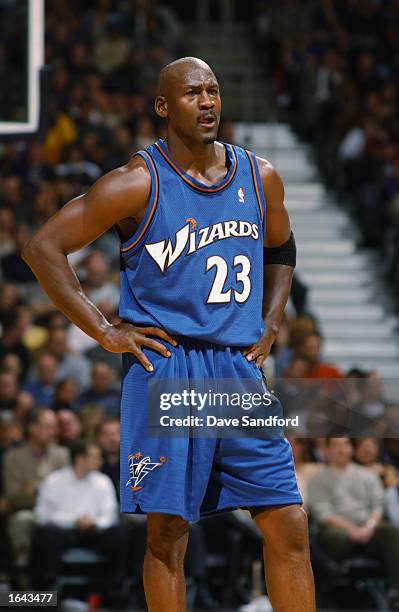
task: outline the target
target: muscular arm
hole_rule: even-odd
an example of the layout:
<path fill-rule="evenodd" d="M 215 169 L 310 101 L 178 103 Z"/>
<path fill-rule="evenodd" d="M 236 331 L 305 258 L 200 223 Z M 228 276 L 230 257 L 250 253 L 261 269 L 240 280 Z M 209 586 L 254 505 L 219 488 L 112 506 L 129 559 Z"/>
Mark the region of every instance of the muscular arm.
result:
<path fill-rule="evenodd" d="M 248 348 L 246 352 L 248 361 L 255 360 L 259 368 L 267 356 L 278 333 L 283 317 L 286 304 L 290 293 L 293 271 L 292 266 L 276 264 L 269 264 L 264 266 L 264 289 L 262 309 L 262 314 L 266 327 L 263 337 L 256 345 Z M 264 247 L 276 247 L 282 245 L 290 238 L 291 230 L 289 216 L 284 204 L 284 189 L 282 181 L 278 173 L 269 162 L 261 158 L 257 158 L 266 204 L 266 235 L 264 241 Z"/>
<path fill-rule="evenodd" d="M 264 241 L 264 247 L 278 247 L 289 239 L 291 232 L 289 216 L 284 204 L 284 187 L 280 176 L 270 164 L 264 160 L 259 160 L 259 166 L 266 203 L 266 235 Z M 264 282 L 263 315 L 266 325 L 277 335 L 279 327 L 283 318 L 284 310 L 290 293 L 293 271 L 291 266 L 276 264 L 269 264 L 264 266 Z"/>
<path fill-rule="evenodd" d="M 139 223 L 145 212 L 151 189 L 150 177 L 145 163 L 140 157 L 136 157 L 128 164 L 111 172 L 99 179 L 87 193 L 70 201 L 35 234 L 25 247 L 22 253 L 23 258 L 33 271 L 42 287 L 57 307 L 73 322 L 105 348 L 113 352 L 125 352 L 130 351 L 136 354 L 148 370 L 152 369 L 150 363 L 142 351 L 137 341 L 142 339 L 135 336 L 137 328 L 126 323 L 111 325 L 84 293 L 80 284 L 66 256 L 92 242 L 115 224 L 131 216 Z M 155 348 L 166 355 L 168 351 L 164 346 L 149 338 L 145 345 Z M 171 341 L 168 335 L 159 330 L 154 334 Z"/>

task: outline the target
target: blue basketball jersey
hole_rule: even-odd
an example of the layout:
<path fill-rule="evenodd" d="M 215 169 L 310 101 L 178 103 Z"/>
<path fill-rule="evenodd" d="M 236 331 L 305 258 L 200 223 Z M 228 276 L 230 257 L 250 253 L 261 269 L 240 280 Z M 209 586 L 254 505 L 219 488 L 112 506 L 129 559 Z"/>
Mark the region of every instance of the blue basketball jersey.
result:
<path fill-rule="evenodd" d="M 265 228 L 265 202 L 256 159 L 252 153 L 236 146 L 224 144 L 228 169 L 226 176 L 217 184 L 206 186 L 180 169 L 170 156 L 163 140 L 159 140 L 137 154 L 143 156 L 151 176 L 151 195 L 146 214 L 133 236 L 121 245 L 121 293 L 119 313 L 122 318 L 135 324 L 161 327 L 171 334 L 201 339 L 215 344 L 227 346 L 246 346 L 258 341 L 263 332 L 262 309 L 263 285 L 263 239 Z"/>

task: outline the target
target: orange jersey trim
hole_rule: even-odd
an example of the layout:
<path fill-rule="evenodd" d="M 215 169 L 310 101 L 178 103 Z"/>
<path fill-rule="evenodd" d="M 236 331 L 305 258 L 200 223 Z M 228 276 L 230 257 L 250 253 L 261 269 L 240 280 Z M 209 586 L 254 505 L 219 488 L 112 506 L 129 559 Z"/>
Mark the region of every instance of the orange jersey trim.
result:
<path fill-rule="evenodd" d="M 251 166 L 251 170 L 257 198 L 260 211 L 261 220 L 263 221 L 264 214 L 263 210 L 262 201 L 260 195 L 258 184 L 258 183 L 255 170 L 254 163 L 251 156 L 247 150 L 245 150 Z"/>
<path fill-rule="evenodd" d="M 237 158 L 234 149 L 231 145 L 226 145 L 230 147 L 233 154 L 234 162 L 234 166 L 230 176 L 228 180 L 223 184 L 218 187 L 212 188 L 202 187 L 191 181 L 186 174 L 184 174 L 172 160 L 163 150 L 157 142 L 155 145 L 164 158 L 169 164 L 186 183 L 192 187 L 204 193 L 212 193 L 217 192 L 223 189 L 229 185 L 233 179 L 235 175 L 237 167 Z"/>
<path fill-rule="evenodd" d="M 158 204 L 159 192 L 159 181 L 158 176 L 155 165 L 150 155 L 147 152 L 147 159 L 149 160 L 153 170 L 155 179 L 155 192 L 154 201 L 150 215 L 149 215 L 145 224 L 140 233 L 133 243 L 127 247 L 121 248 L 121 252 L 125 253 L 135 247 L 142 238 L 146 232 L 153 217 Z"/>

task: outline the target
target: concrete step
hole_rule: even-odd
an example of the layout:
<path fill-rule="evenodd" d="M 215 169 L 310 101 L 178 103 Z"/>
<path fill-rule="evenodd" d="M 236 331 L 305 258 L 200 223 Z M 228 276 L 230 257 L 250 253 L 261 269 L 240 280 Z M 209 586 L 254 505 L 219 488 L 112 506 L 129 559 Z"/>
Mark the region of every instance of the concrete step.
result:
<path fill-rule="evenodd" d="M 345 305 L 341 306 L 335 305 L 332 306 L 318 305 L 313 309 L 315 316 L 323 320 L 338 321 L 345 321 L 358 320 L 364 322 L 368 322 L 371 324 L 377 324 L 384 319 L 385 314 L 381 306 L 373 304 L 375 305 Z"/>
<path fill-rule="evenodd" d="M 399 346 L 392 340 L 390 344 L 376 341 L 350 342 L 346 343 L 342 341 L 327 340 L 324 345 L 323 352 L 330 358 L 336 359 L 341 357 L 350 358 L 359 358 L 371 356 L 387 359 L 399 359 Z"/>
<path fill-rule="evenodd" d="M 290 151 L 294 148 L 299 149 L 303 147 L 294 134 L 286 125 L 274 123 L 269 123 L 255 126 L 251 123 L 240 122 L 235 125 L 235 132 L 238 138 L 243 138 L 246 134 L 250 133 L 253 148 L 259 151 L 263 149 L 270 144 L 273 148 L 286 149 Z"/>
<path fill-rule="evenodd" d="M 345 292 L 339 292 L 326 288 L 312 287 L 309 292 L 310 305 L 328 305 L 343 304 L 347 305 L 352 304 L 356 305 L 361 304 L 370 303 L 373 298 L 373 290 L 370 288 L 358 287 L 354 287 Z"/>
<path fill-rule="evenodd" d="M 323 320 L 323 327 L 322 331 L 325 336 L 334 340 L 345 339 L 356 341 L 365 339 L 376 340 L 390 340 L 397 337 L 394 332 L 394 324 L 390 321 L 383 321 L 378 323 L 378 325 L 370 325 L 364 321 L 352 320 L 348 322 L 344 321 Z"/>
<path fill-rule="evenodd" d="M 339 239 L 335 241 L 315 242 L 305 243 L 301 244 L 301 250 L 303 254 L 308 255 L 314 254 L 315 256 L 324 255 L 328 255 L 332 258 L 339 256 L 349 256 L 353 254 L 355 247 L 352 240 Z M 331 265 L 333 266 L 333 261 L 331 261 Z"/>
<path fill-rule="evenodd" d="M 335 270 L 326 270 L 322 272 L 315 272 L 312 270 L 301 269 L 301 275 L 304 281 L 309 287 L 316 286 L 330 288 L 334 288 L 338 291 L 341 290 L 345 290 L 349 287 L 358 286 L 373 285 L 373 283 L 369 273 L 367 270 L 360 270 L 355 276 L 350 272 L 335 272 Z"/>
<path fill-rule="evenodd" d="M 307 271 L 310 273 L 314 272 L 319 273 L 323 272 L 331 266 L 331 258 L 324 256 L 319 257 L 313 254 L 308 254 L 302 253 L 301 246 L 301 242 L 297 240 L 298 253 L 297 254 L 297 263 L 298 269 Z M 334 273 L 351 273 L 365 269 L 370 270 L 374 265 L 361 256 L 356 256 L 355 254 L 349 258 L 345 257 L 334 257 Z"/>
<path fill-rule="evenodd" d="M 345 217 L 334 216 L 334 214 L 326 210 L 322 210 L 319 208 L 315 210 L 311 208 L 307 209 L 304 205 L 302 209 L 297 202 L 286 197 L 285 203 L 290 215 L 290 217 L 299 227 L 299 225 L 304 229 L 321 229 L 325 227 L 331 227 L 335 229 L 342 229 L 348 226 L 348 223 Z M 291 206 L 293 201 L 296 205 Z"/>
<path fill-rule="evenodd" d="M 304 223 L 300 223 L 297 227 L 295 235 L 296 240 L 297 244 L 301 242 L 318 241 L 322 240 L 331 241 L 339 240 L 343 237 L 341 228 L 337 227 L 323 226 L 319 228 L 315 227 L 309 227 Z"/>

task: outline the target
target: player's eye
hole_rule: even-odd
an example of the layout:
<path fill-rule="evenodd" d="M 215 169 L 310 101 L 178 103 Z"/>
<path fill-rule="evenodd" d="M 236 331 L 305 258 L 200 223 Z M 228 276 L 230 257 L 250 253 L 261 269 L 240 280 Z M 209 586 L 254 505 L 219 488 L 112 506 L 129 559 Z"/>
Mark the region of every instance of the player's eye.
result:
<path fill-rule="evenodd" d="M 186 93 L 186 95 L 193 95 L 195 94 L 194 90 L 188 90 Z"/>
<path fill-rule="evenodd" d="M 218 90 L 217 88 L 213 88 L 208 92 L 213 95 L 218 95 Z"/>

